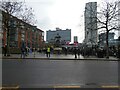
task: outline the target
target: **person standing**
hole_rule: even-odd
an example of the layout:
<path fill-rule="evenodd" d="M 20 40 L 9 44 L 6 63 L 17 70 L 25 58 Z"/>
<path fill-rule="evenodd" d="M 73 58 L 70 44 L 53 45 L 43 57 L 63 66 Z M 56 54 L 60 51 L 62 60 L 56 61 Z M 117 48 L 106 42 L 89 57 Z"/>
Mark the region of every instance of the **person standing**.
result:
<path fill-rule="evenodd" d="M 32 48 L 30 46 L 29 50 L 29 54 L 32 54 Z"/>
<path fill-rule="evenodd" d="M 21 47 L 21 58 L 25 58 L 25 48 L 23 47 Z"/>
<path fill-rule="evenodd" d="M 35 58 L 35 54 L 36 50 L 37 49 L 33 48 L 33 54 Z"/>
<path fill-rule="evenodd" d="M 80 49 L 78 48 L 77 50 L 78 58 L 80 58 Z"/>
<path fill-rule="evenodd" d="M 4 56 L 7 56 L 7 45 L 5 45 L 4 48 Z"/>
<path fill-rule="evenodd" d="M 74 51 L 75 59 L 77 59 L 77 50 L 75 46 Z"/>
<path fill-rule="evenodd" d="M 25 58 L 25 49 L 26 47 L 24 42 L 22 42 L 21 47 L 21 58 Z"/>
<path fill-rule="evenodd" d="M 47 57 L 50 58 L 50 47 L 48 47 L 47 50 Z"/>

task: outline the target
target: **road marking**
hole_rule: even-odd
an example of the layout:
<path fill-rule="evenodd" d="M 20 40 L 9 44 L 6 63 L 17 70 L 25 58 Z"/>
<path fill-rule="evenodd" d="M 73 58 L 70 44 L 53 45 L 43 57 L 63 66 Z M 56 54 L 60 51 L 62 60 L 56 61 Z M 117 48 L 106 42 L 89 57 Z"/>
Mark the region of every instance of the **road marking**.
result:
<path fill-rule="evenodd" d="M 116 86 L 109 85 L 111 86 L 100 86 L 103 88 L 120 88 L 120 86 L 114 85 Z"/>
<path fill-rule="evenodd" d="M 53 86 L 53 88 L 80 88 L 80 86 Z"/>
<path fill-rule="evenodd" d="M 19 85 L 15 86 L 4 86 L 0 88 L 5 89 L 11 89 L 9 90 L 14 89 L 19 89 Z"/>

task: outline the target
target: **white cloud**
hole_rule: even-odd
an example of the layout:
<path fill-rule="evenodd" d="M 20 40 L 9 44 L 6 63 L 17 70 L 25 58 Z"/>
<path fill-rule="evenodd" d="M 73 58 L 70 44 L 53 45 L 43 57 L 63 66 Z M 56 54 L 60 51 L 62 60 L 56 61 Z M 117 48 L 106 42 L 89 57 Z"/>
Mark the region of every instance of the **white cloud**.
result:
<path fill-rule="evenodd" d="M 46 32 L 46 30 L 50 30 L 49 29 L 53 30 L 57 27 L 62 28 L 60 29 L 65 29 L 67 28 L 72 29 L 72 39 L 73 41 L 73 36 L 83 37 L 82 39 L 80 38 L 79 40 L 81 43 L 84 37 L 84 32 L 81 30 L 83 30 L 83 28 L 81 29 L 80 25 L 81 23 L 81 16 L 83 13 L 85 4 L 85 0 L 57 0 L 25 0 L 29 6 L 30 6 L 34 9 L 37 20 L 38 21 L 37 26 Z M 82 31 L 82 34 L 81 32 Z"/>
<path fill-rule="evenodd" d="M 73 36 L 76 36 L 81 37 L 82 35 L 82 38 L 79 38 L 79 40 L 81 43 L 84 37 L 84 33 L 83 30 L 81 34 L 81 30 L 82 30 L 80 27 L 81 22 L 80 19 L 81 21 L 81 16 L 84 12 L 82 11 L 84 11 L 84 7 L 85 5 L 84 1 L 76 0 L 56 0 L 56 2 L 49 11 L 49 16 L 51 21 L 52 21 L 51 23 L 52 29 L 55 29 L 55 27 L 60 27 L 61 29 L 65 29 L 67 28 L 72 29 L 72 42 L 73 40 Z"/>
<path fill-rule="evenodd" d="M 32 7 L 34 9 L 37 20 L 38 21 L 37 26 L 43 30 L 44 30 L 45 34 L 46 35 L 46 30 L 50 30 L 49 29 L 53 30 L 57 27 L 62 28 L 60 29 L 65 29 L 67 28 L 72 29 L 72 42 L 73 40 L 73 36 L 78 36 L 79 43 L 80 42 L 82 42 L 84 38 L 84 17 L 80 17 L 84 15 L 85 3 L 88 2 L 93 2 L 97 1 L 98 3 L 102 1 L 106 1 L 104 0 L 24 0 L 27 1 L 28 5 Z M 45 35 L 45 39 L 46 37 Z"/>

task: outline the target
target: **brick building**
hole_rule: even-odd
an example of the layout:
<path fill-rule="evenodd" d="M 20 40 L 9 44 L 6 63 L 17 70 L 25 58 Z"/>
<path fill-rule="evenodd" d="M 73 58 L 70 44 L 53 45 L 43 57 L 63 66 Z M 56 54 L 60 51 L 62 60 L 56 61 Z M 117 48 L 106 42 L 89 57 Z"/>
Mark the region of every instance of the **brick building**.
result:
<path fill-rule="evenodd" d="M 8 24 L 8 26 L 6 29 L 6 26 L 5 24 L 7 19 L 6 17 L 7 15 L 6 13 L 2 11 L 2 35 L 3 33 L 2 40 L 2 45 L 3 47 L 6 43 L 7 45 L 7 31 L 8 31 L 7 28 L 10 28 L 9 29 L 9 34 L 10 36 L 9 41 L 10 47 L 15 47 L 20 48 L 22 43 L 24 43 L 27 47 L 36 48 L 41 48 L 43 46 L 44 38 L 44 31 L 43 31 L 35 26 L 29 24 L 21 20 L 14 16 L 10 15 L 8 15 L 9 17 Z"/>

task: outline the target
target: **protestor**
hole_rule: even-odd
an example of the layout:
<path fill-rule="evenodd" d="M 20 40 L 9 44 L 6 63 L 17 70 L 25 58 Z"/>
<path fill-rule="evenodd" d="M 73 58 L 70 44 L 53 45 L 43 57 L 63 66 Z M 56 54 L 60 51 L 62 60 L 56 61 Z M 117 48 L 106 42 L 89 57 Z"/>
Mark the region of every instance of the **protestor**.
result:
<path fill-rule="evenodd" d="M 46 53 L 47 51 L 47 57 L 50 58 L 50 47 L 48 47 Z"/>
<path fill-rule="evenodd" d="M 4 50 L 4 56 L 7 56 L 7 45 L 5 43 Z"/>
<path fill-rule="evenodd" d="M 75 46 L 74 51 L 75 59 L 77 59 L 77 50 Z"/>
<path fill-rule="evenodd" d="M 25 49 L 26 47 L 24 42 L 22 42 L 21 49 L 21 58 L 25 58 L 25 56 L 26 52 L 25 54 L 26 50 Z"/>
<path fill-rule="evenodd" d="M 78 58 L 80 58 L 80 49 L 78 48 L 77 50 Z"/>
<path fill-rule="evenodd" d="M 21 58 L 25 58 L 25 48 L 23 47 L 21 47 Z"/>

